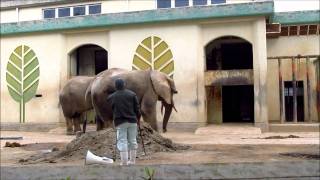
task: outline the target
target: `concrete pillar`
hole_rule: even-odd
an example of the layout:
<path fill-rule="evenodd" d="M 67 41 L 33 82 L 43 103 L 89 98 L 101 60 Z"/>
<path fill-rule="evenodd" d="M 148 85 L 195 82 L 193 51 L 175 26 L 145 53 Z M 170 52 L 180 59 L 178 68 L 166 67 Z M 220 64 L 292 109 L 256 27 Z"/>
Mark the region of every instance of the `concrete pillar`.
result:
<path fill-rule="evenodd" d="M 216 86 L 214 87 L 213 98 L 213 122 L 216 124 L 221 124 L 222 122 L 222 86 Z"/>
<path fill-rule="evenodd" d="M 60 42 L 61 40 L 60 47 L 61 56 L 60 61 L 60 78 L 59 91 L 62 89 L 68 80 L 70 71 L 69 67 L 70 65 L 69 60 L 70 62 L 69 56 L 67 50 L 66 42 L 66 38 L 64 35 L 60 35 Z M 63 113 L 61 108 L 59 105 L 59 122 L 61 123 L 65 123 L 65 121 Z"/>
<path fill-rule="evenodd" d="M 221 124 L 222 122 L 222 87 L 220 86 L 212 86 L 206 88 L 207 92 L 206 91 L 207 103 L 207 123 L 212 124 L 212 123 L 217 124 Z"/>
<path fill-rule="evenodd" d="M 197 84 L 197 121 L 199 126 L 202 126 L 207 123 L 207 109 L 206 104 L 207 100 L 206 98 L 205 79 L 205 74 L 206 64 L 205 66 L 206 59 L 205 54 L 205 50 L 204 46 L 202 42 L 202 29 L 199 27 L 197 27 L 197 33 L 198 41 L 194 42 L 197 46 L 197 53 L 198 51 L 197 58 Z"/>
<path fill-rule="evenodd" d="M 253 68 L 254 74 L 253 72 L 254 78 L 254 112 L 255 126 L 260 127 L 263 132 L 268 131 L 268 117 L 267 94 L 267 60 L 266 37 L 266 27 L 265 18 L 261 17 L 253 23 Z"/>

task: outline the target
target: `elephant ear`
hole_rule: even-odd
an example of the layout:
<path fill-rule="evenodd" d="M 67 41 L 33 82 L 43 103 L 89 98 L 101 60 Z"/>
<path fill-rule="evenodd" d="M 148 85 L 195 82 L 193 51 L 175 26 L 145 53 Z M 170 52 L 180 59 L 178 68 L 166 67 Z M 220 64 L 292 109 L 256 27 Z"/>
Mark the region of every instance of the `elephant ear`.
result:
<path fill-rule="evenodd" d="M 171 92 L 171 88 L 167 78 L 166 75 L 160 72 L 156 71 L 150 71 L 150 75 L 152 83 L 155 93 L 163 99 L 167 104 L 171 104 L 172 103 Z"/>

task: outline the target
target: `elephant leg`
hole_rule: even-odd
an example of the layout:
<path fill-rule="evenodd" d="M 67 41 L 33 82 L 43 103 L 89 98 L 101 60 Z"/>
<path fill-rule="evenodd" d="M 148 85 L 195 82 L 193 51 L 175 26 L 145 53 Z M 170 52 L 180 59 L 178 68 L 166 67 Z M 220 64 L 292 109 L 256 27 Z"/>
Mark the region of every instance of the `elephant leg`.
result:
<path fill-rule="evenodd" d="M 104 121 L 104 128 L 112 128 L 113 126 L 113 121 L 110 119 L 106 119 L 108 120 Z"/>
<path fill-rule="evenodd" d="M 150 124 L 150 125 L 154 130 L 158 131 L 156 115 L 156 106 L 142 106 L 141 112 L 142 110 L 142 116 L 144 121 Z"/>
<path fill-rule="evenodd" d="M 67 132 L 67 135 L 74 135 L 73 129 L 73 125 L 72 118 L 66 118 L 66 126 L 67 130 L 66 128 Z"/>
<path fill-rule="evenodd" d="M 102 130 L 104 127 L 104 123 L 101 118 L 97 115 L 96 114 L 95 119 L 96 123 L 97 131 Z"/>
<path fill-rule="evenodd" d="M 75 133 L 79 131 L 81 131 L 81 125 L 80 127 L 81 122 L 80 124 L 81 118 L 81 116 L 74 118 L 73 119 L 74 131 Z"/>

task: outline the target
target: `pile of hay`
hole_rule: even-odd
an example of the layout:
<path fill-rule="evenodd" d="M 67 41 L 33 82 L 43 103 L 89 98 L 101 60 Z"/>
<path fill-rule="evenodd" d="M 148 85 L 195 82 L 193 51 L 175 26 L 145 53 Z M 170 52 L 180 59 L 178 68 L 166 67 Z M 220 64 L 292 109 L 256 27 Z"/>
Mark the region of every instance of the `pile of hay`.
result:
<path fill-rule="evenodd" d="M 69 143 L 63 149 L 56 151 L 35 155 L 21 162 L 27 163 L 48 162 L 53 163 L 59 161 L 70 161 L 84 159 L 88 150 L 99 156 L 103 156 L 111 158 L 115 157 L 119 160 L 119 154 L 116 148 L 116 133 L 114 129 L 110 128 L 105 130 L 88 132 L 73 140 Z M 159 133 L 152 129 L 150 125 L 146 123 L 141 122 L 141 135 L 142 135 L 147 156 L 145 156 L 143 150 L 141 142 L 140 134 L 138 134 L 138 145 L 137 158 L 144 159 L 150 155 L 157 152 L 171 152 L 181 150 L 186 150 L 190 148 L 189 146 L 173 143 L 170 139 L 162 137 Z"/>

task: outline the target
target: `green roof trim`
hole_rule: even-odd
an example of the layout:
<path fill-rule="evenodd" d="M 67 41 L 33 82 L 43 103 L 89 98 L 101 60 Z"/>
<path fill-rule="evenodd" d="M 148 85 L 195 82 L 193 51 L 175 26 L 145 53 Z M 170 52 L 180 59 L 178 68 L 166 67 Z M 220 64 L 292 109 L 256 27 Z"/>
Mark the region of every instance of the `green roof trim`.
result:
<path fill-rule="evenodd" d="M 302 11 L 284 12 L 274 13 L 274 14 L 272 18 L 272 22 L 277 23 L 284 24 L 282 25 L 307 24 L 319 24 L 320 22 L 320 10 L 313 10 L 309 11 Z"/>
<path fill-rule="evenodd" d="M 5 35 L 35 32 L 41 32 L 87 28 L 109 27 L 113 26 L 122 25 L 162 22 L 190 20 L 232 17 L 255 16 L 268 16 L 273 13 L 274 5 L 273 1 L 262 1 L 260 2 L 255 2 L 231 4 L 227 4 L 204 6 L 197 6 L 178 8 L 159 9 L 142 11 L 115 13 L 77 17 L 39 20 L 14 23 L 7 23 L 1 24 L 1 35 Z"/>

